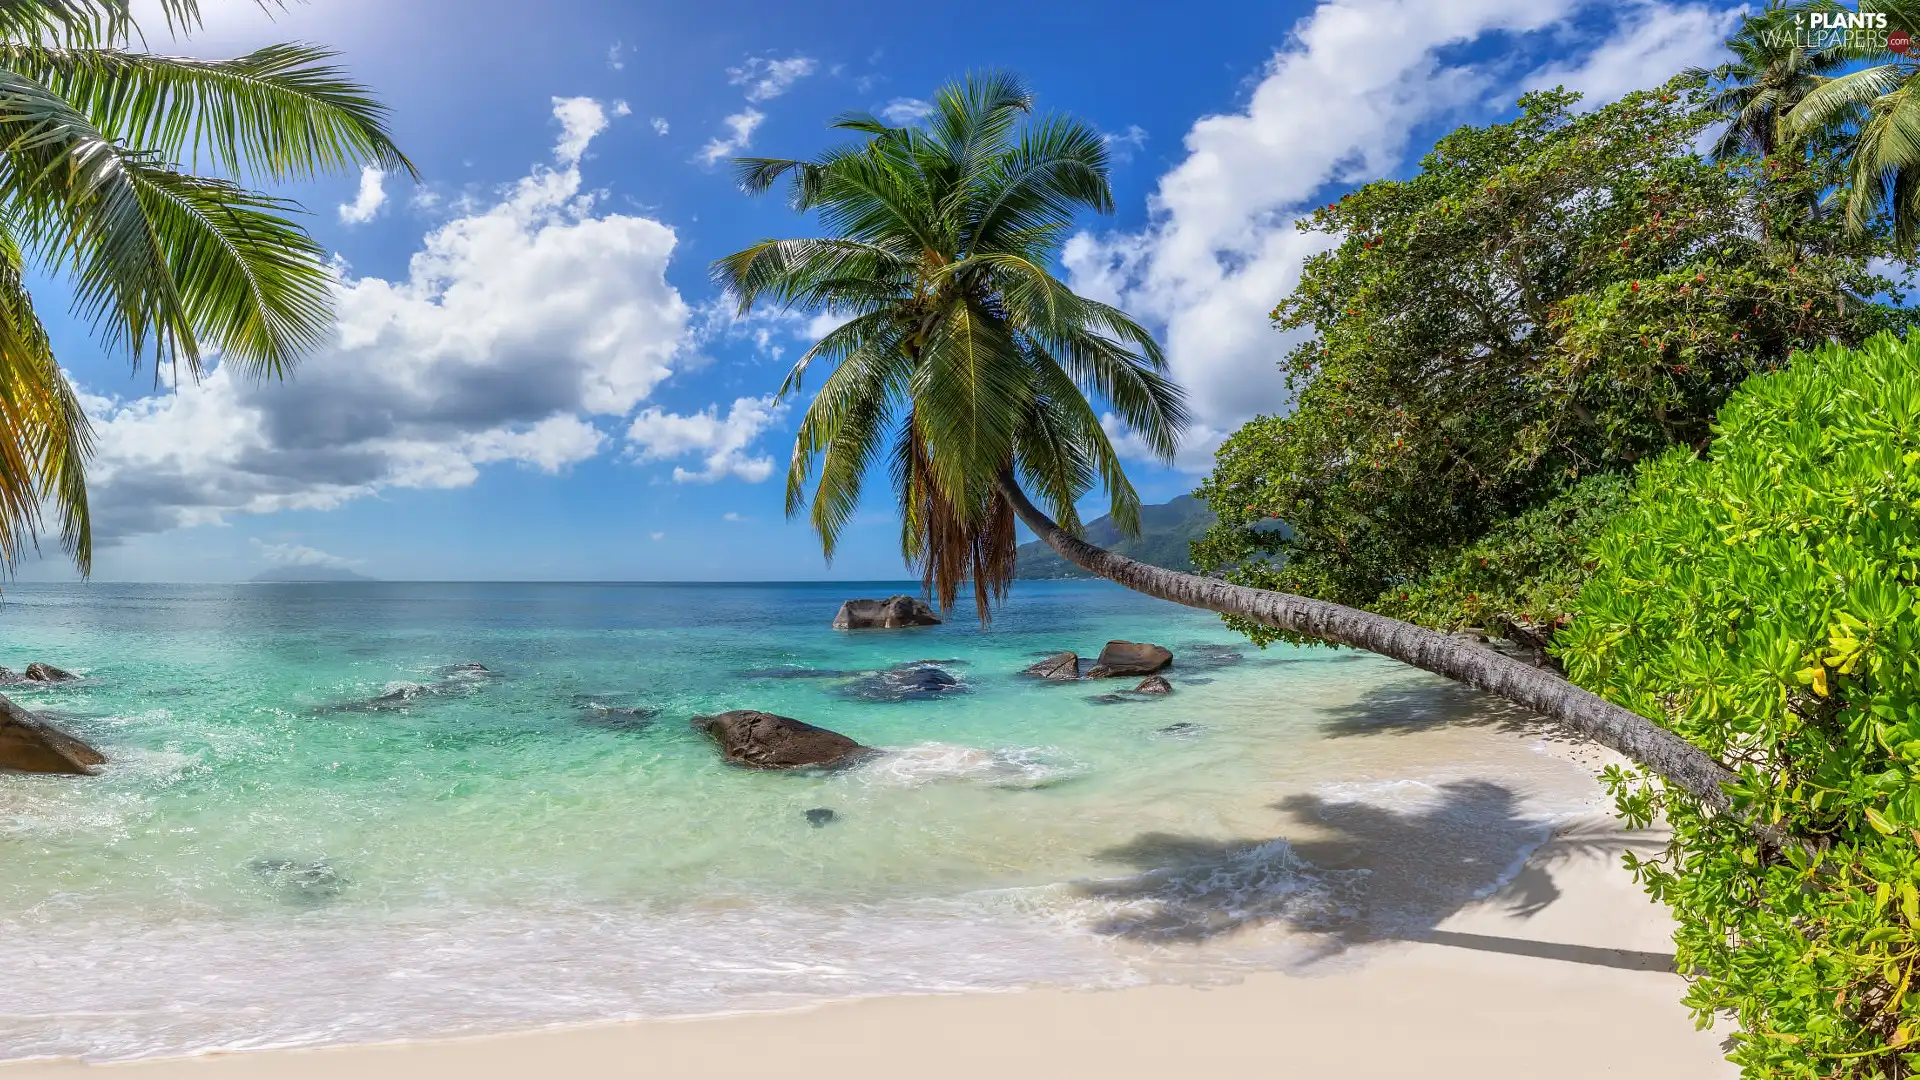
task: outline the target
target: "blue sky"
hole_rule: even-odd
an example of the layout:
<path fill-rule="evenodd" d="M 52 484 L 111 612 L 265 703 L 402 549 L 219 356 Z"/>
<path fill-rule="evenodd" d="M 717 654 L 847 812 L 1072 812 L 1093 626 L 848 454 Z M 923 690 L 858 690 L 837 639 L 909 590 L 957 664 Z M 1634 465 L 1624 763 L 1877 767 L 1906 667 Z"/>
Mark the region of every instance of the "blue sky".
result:
<path fill-rule="evenodd" d="M 804 157 L 833 141 L 825 120 L 850 108 L 907 116 L 943 82 L 977 68 L 1010 67 L 1033 83 L 1043 109 L 1074 112 L 1110 135 L 1118 214 L 1084 222 L 1059 269 L 1080 290 L 1123 304 L 1160 333 L 1199 416 L 1177 469 L 1138 461 L 1131 474 L 1150 502 L 1191 489 L 1221 437 L 1255 414 L 1287 407 L 1274 364 L 1287 345 L 1265 319 L 1325 239 L 1296 233 L 1292 219 L 1358 181 L 1406 173 L 1443 129 L 1502 117 L 1525 88 L 1565 83 L 1602 100 L 1717 57 L 1736 8 L 1598 0 L 1357 0 L 1258 4 L 998 3 L 942 4 L 448 0 L 314 0 L 270 19 L 244 0 L 206 0 L 206 32 L 162 49 L 223 56 L 277 40 L 324 41 L 394 109 L 394 128 L 424 178 L 342 176 L 284 191 L 310 211 L 305 223 L 342 263 L 337 333 L 286 385 L 243 384 L 216 370 L 199 384 L 160 388 L 63 316 L 65 287 L 49 280 L 36 289 L 63 362 L 88 396 L 102 448 L 93 470 L 99 580 L 240 581 L 276 563 L 332 564 L 388 579 L 764 579 L 901 577 L 897 527 L 881 483 L 829 568 L 804 524 L 782 519 L 782 480 L 797 407 L 770 400 L 788 364 L 810 344 L 808 314 L 734 320 L 706 279 L 710 260 L 766 236 L 811 235 L 813 223 L 733 189 L 723 163 L 729 151 Z M 73 576 L 51 556 L 22 570 L 30 580 Z"/>

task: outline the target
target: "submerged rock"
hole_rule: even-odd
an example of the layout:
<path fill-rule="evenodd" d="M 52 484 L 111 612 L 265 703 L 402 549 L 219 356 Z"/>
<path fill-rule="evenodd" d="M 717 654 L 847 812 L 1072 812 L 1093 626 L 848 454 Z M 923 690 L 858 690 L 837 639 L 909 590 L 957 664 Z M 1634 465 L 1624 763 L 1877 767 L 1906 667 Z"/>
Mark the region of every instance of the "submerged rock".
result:
<path fill-rule="evenodd" d="M 1159 729 L 1159 734 L 1178 737 L 1197 734 L 1201 729 L 1200 725 L 1189 722 L 1180 722 Z"/>
<path fill-rule="evenodd" d="M 1190 643 L 1183 645 L 1181 667 L 1185 670 L 1210 670 L 1245 662 L 1244 654 L 1232 646 L 1212 643 Z"/>
<path fill-rule="evenodd" d="M 381 712 L 405 710 L 435 698 L 467 695 L 480 691 L 484 681 L 498 677 L 498 673 L 477 664 L 464 664 L 440 669 L 441 678 L 433 684 L 404 681 L 391 682 L 383 692 L 369 699 L 326 707 L 317 711 L 324 713 L 353 712 Z"/>
<path fill-rule="evenodd" d="M 389 689 L 371 699 L 367 704 L 372 709 L 396 708 L 421 698 L 433 695 L 437 692 L 435 688 L 419 683 L 404 682 L 397 684 L 391 684 Z"/>
<path fill-rule="evenodd" d="M 967 688 L 960 680 L 942 668 L 924 663 L 914 663 L 876 672 L 848 685 L 844 691 L 847 696 L 860 700 L 879 702 L 897 702 L 937 697 L 948 693 L 965 692 Z"/>
<path fill-rule="evenodd" d="M 814 808 L 806 811 L 805 816 L 810 825 L 816 828 L 822 828 L 838 819 L 838 814 L 831 808 Z"/>
<path fill-rule="evenodd" d="M 1094 668 L 1087 673 L 1089 678 L 1123 677 L 1151 675 L 1171 665 L 1174 659 L 1171 651 L 1159 645 L 1118 640 L 1108 642 L 1099 655 Z"/>
<path fill-rule="evenodd" d="M 1154 675 L 1145 679 L 1134 688 L 1134 693 L 1149 695 L 1167 695 L 1173 693 L 1173 688 L 1163 676 Z"/>
<path fill-rule="evenodd" d="M 92 775 L 94 766 L 105 763 L 106 758 L 84 742 L 60 729 L 36 714 L 0 695 L 0 770 L 77 775 Z"/>
<path fill-rule="evenodd" d="M 845 630 L 874 629 L 889 629 L 935 625 L 941 622 L 925 601 L 906 595 L 896 595 L 883 600 L 871 599 L 858 599 L 845 601 L 832 621 L 833 628 Z"/>
<path fill-rule="evenodd" d="M 652 726 L 659 710 L 641 706 L 617 706 L 589 700 L 576 703 L 581 712 L 581 722 L 589 726 L 611 730 L 631 732 L 646 730 Z"/>
<path fill-rule="evenodd" d="M 1077 681 L 1080 677 L 1079 667 L 1080 661 L 1076 653 L 1068 651 L 1053 655 L 1023 670 L 1022 674 L 1050 681 Z"/>
<path fill-rule="evenodd" d="M 735 710 L 715 715 L 692 718 L 693 726 L 716 740 L 727 762 L 745 767 L 775 769 L 840 766 L 854 763 L 874 752 L 844 735 L 791 718 L 755 710 Z"/>
<path fill-rule="evenodd" d="M 24 673 L 24 678 L 28 681 L 42 683 L 62 683 L 75 680 L 77 677 L 68 672 L 44 663 L 35 662 L 28 665 Z"/>
<path fill-rule="evenodd" d="M 314 904 L 327 902 L 339 896 L 346 888 L 347 880 L 325 860 L 306 862 L 283 859 L 260 859 L 250 863 L 250 869 L 278 890 L 284 898 L 295 903 Z"/>

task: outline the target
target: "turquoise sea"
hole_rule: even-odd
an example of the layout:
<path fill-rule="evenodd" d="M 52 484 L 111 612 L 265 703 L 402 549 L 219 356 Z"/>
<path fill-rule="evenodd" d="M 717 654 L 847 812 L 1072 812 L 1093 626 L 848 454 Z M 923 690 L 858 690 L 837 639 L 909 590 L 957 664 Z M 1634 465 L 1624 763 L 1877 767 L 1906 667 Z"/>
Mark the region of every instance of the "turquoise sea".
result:
<path fill-rule="evenodd" d="M 989 630 L 970 618 L 910 631 L 844 633 L 828 626 L 841 599 L 911 590 L 911 586 L 840 584 L 434 584 L 10 586 L 0 607 L 0 665 L 46 661 L 84 676 L 72 685 L 5 692 L 55 717 L 112 758 L 98 778 L 0 777 L 0 1060 L 56 1055 L 108 1060 L 232 1049 L 440 1036 L 619 1018 L 694 1015 L 867 995 L 1231 979 L 1256 966 L 1314 975 L 1423 928 L 1506 880 L 1555 822 L 1594 805 L 1591 775 L 1552 750 L 1542 732 L 1434 679 L 1364 655 L 1323 649 L 1254 649 L 1216 620 L 1098 583 L 1022 583 Z M 761 708 L 827 726 L 887 752 L 843 773 L 773 774 L 728 768 L 688 718 L 731 708 Z M 1111 637 L 1160 642 L 1176 651 L 1170 698 L 1117 694 L 1133 681 L 1047 685 L 1016 674 L 1044 654 L 1072 648 L 1089 659 Z M 916 697 L 886 671 L 924 660 L 955 676 L 958 686 Z"/>

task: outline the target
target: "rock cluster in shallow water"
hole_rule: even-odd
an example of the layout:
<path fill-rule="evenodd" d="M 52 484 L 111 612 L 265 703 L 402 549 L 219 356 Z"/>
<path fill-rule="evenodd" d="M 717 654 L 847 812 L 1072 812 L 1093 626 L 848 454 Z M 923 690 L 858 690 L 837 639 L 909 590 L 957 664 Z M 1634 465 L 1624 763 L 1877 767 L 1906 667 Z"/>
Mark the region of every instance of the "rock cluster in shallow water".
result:
<path fill-rule="evenodd" d="M 937 625 L 941 622 L 924 600 L 906 595 L 897 595 L 884 599 L 857 599 L 844 601 L 832 623 L 833 628 L 842 630 L 891 629 Z"/>

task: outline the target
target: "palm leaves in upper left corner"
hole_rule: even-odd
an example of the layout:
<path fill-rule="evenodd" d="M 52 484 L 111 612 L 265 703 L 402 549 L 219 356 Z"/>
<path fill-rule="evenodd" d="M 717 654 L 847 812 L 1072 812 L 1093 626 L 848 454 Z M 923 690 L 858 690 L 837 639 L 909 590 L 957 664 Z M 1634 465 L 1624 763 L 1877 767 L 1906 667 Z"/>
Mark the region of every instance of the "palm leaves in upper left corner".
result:
<path fill-rule="evenodd" d="M 85 491 L 86 419 L 58 368 L 20 278 L 33 261 L 72 283 L 75 308 L 107 346 L 199 376 L 209 347 L 244 376 L 283 376 L 332 326 L 331 275 L 323 250 L 292 217 L 299 207 L 244 184 L 306 178 L 363 163 L 416 174 L 388 132 L 386 108 L 333 63 L 335 53 L 310 45 L 274 45 L 228 61 L 168 57 L 130 50 L 129 41 L 143 41 L 127 0 L 0 0 L 0 219 L 6 231 L 0 281 L 0 362 L 7 382 L 0 399 L 0 561 L 9 565 L 33 540 L 42 500 L 60 515 L 62 537 L 84 571 L 91 561 L 91 527 Z M 199 26 L 198 0 L 159 0 L 160 18 L 177 34 Z"/>

